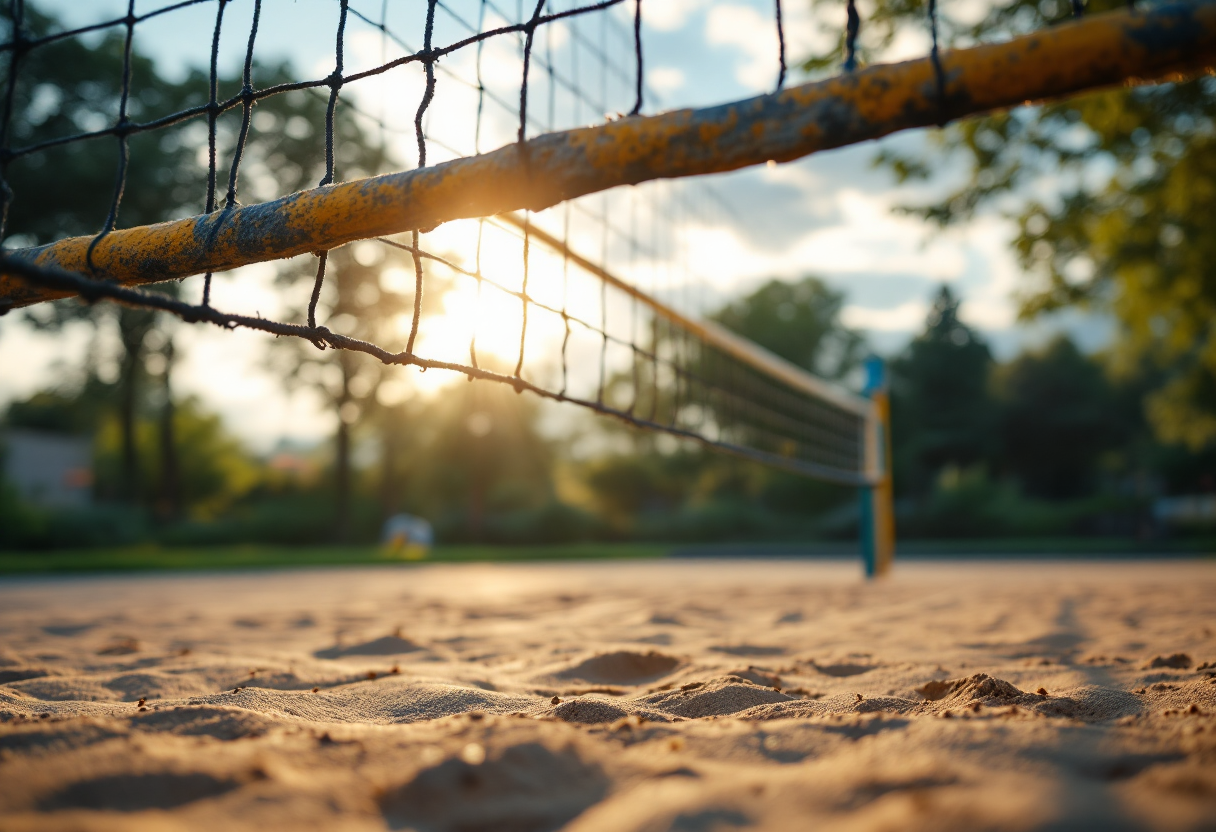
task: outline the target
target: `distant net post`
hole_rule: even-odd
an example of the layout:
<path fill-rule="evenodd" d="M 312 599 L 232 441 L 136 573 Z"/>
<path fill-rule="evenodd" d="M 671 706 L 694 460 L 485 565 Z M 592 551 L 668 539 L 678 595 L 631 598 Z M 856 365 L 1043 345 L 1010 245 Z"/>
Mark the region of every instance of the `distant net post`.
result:
<path fill-rule="evenodd" d="M 866 577 L 882 576 L 889 572 L 894 558 L 895 539 L 890 426 L 890 407 L 886 367 L 882 359 L 871 355 L 865 362 L 866 381 L 864 392 L 874 403 L 874 415 L 865 436 L 865 452 L 867 468 L 872 476 L 872 483 L 860 488 L 860 538 L 863 563 Z"/>

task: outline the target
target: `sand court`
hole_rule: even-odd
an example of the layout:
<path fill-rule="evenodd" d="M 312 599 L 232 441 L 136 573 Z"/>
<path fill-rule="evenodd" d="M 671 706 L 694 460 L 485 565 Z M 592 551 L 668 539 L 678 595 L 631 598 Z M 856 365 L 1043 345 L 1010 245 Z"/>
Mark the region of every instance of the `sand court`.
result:
<path fill-rule="evenodd" d="M 669 560 L 639 563 L 499 564 L 7 580 L 0 584 L 0 829 L 713 830 L 754 829 L 1214 829 L 1216 816 L 1216 564 L 1206 561 L 1047 563 L 902 563 L 891 580 L 865 585 L 852 561 Z"/>

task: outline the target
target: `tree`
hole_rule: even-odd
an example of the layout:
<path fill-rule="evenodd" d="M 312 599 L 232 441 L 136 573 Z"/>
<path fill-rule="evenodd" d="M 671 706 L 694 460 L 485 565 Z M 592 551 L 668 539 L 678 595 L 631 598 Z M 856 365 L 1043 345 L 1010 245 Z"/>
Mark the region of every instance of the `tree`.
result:
<path fill-rule="evenodd" d="M 146 490 L 139 480 L 143 469 L 135 436 L 141 412 L 155 406 L 160 410 L 163 469 L 159 474 L 161 514 L 174 515 L 178 489 L 171 375 L 175 318 L 146 310 L 67 300 L 32 308 L 25 315 L 36 327 L 58 328 L 73 320 L 86 320 L 96 327 L 115 326 L 122 350 L 115 404 L 120 416 L 121 472 L 119 496 L 130 502 Z M 110 29 L 96 42 L 70 37 L 31 50 L 20 63 L 10 143 L 20 147 L 113 123 L 120 96 L 125 44 L 123 31 Z M 117 156 L 114 137 L 70 142 L 14 159 L 4 173 L 15 195 L 9 219 L 7 245 L 32 245 L 67 236 L 98 233 L 111 205 Z M 297 90 L 260 100 L 244 146 L 242 177 L 233 195 L 262 201 L 316 184 L 324 172 L 327 97 L 314 91 Z M 198 151 L 207 141 L 206 120 L 197 118 L 167 128 L 135 133 L 129 137 L 130 161 L 117 217 L 118 227 L 150 223 L 200 212 L 206 207 L 207 176 Z M 208 101 L 209 77 L 194 69 L 179 83 L 160 78 L 152 60 L 136 51 L 131 54 L 130 119 L 143 122 Z M 371 148 L 348 110 L 338 110 L 336 158 L 338 176 L 358 177 L 379 171 L 385 161 L 383 150 Z M 217 197 L 222 207 L 243 115 L 239 107 L 220 116 L 217 127 Z M 28 7 L 23 22 L 28 34 L 36 37 L 62 28 L 55 18 Z M 258 86 L 274 86 L 294 79 L 288 65 L 253 65 Z M 220 77 L 217 95 L 222 101 L 241 90 L 241 77 Z M 152 290 L 177 294 L 178 283 L 156 285 Z M 163 365 L 157 373 L 148 372 L 150 358 Z M 13 27 L 7 9 L 0 20 Z"/>
<path fill-rule="evenodd" d="M 672 516 L 682 507 L 699 503 L 753 507 L 805 516 L 852 498 L 850 489 L 688 446 L 674 453 L 659 453 L 652 434 L 637 432 L 633 454 L 616 454 L 595 461 L 585 467 L 584 479 L 597 507 L 620 528 L 626 528 L 644 513 Z M 840 380 L 856 367 L 864 350 L 863 336 L 843 325 L 839 317 L 845 298 L 817 278 L 809 275 L 795 281 L 767 280 L 752 292 L 721 307 L 710 318 L 798 366 L 820 376 Z M 637 384 L 633 372 L 620 373 L 611 380 L 607 398 L 616 406 L 627 407 L 638 390 L 638 412 L 647 413 L 652 380 L 647 362 L 639 362 Z M 721 378 L 721 359 L 703 353 L 690 369 L 690 375 Z M 674 403 L 670 390 L 660 390 L 657 412 L 660 423 L 667 418 Z M 728 405 L 715 415 L 720 424 L 731 424 L 733 414 Z M 747 436 L 748 423 L 733 424 L 734 437 Z M 681 402 L 685 405 L 714 406 L 711 400 L 703 402 Z"/>
<path fill-rule="evenodd" d="M 864 338 L 839 320 L 845 297 L 814 276 L 805 276 L 797 281 L 768 280 L 750 294 L 725 306 L 711 317 L 719 323 L 815 375 L 832 380 L 841 380 L 858 366 L 866 348 Z M 776 510 L 805 515 L 817 509 L 824 509 L 852 497 L 848 489 L 787 472 L 770 469 L 757 476 L 724 478 L 724 483 L 735 483 L 738 490 L 751 493 L 764 504 Z M 739 467 L 740 463 L 732 460 L 718 464 Z"/>
<path fill-rule="evenodd" d="M 289 390 L 306 386 L 318 393 L 337 418 L 334 434 L 334 535 L 339 540 L 346 540 L 350 530 L 353 431 L 362 418 L 377 408 L 376 391 L 385 376 L 396 368 L 388 368 L 369 356 L 346 350 L 321 350 L 299 339 L 275 340 L 271 361 L 276 373 L 282 376 Z M 349 336 L 379 343 L 401 340 L 400 325 L 409 319 L 413 308 L 413 287 L 403 287 L 388 278 L 408 262 L 397 251 L 375 243 L 362 243 L 329 252 L 326 274 L 317 320 Z M 282 269 L 279 282 L 289 284 L 312 278 L 312 262 Z M 438 297 L 427 298 L 428 309 L 434 305 Z M 390 430 L 405 430 L 405 425 L 394 424 Z M 390 469 L 386 469 L 386 477 L 395 476 Z"/>
<path fill-rule="evenodd" d="M 1210 228 L 1216 205 L 1216 80 L 1211 76 L 1156 86 L 1131 86 L 965 121 L 941 133 L 939 151 L 921 159 L 886 153 L 882 158 L 901 178 L 924 177 L 962 161 L 969 175 L 965 184 L 942 199 L 906 209 L 944 225 L 962 223 L 993 207 L 1018 223 L 1013 250 L 1037 281 L 1022 292 L 1022 316 L 1031 317 L 1075 305 L 1111 314 L 1120 333 L 1108 357 L 1113 370 L 1126 376 L 1150 367 L 1157 382 L 1146 398 L 1147 415 L 1160 440 L 1185 444 L 1193 451 L 1216 447 L 1216 236 Z M 1011 0 L 997 6 L 975 24 L 964 24 L 941 12 L 942 33 L 946 41 L 1001 37 L 1047 26 L 1071 14 L 1066 2 Z M 871 45 L 888 44 L 899 27 L 924 22 L 924 0 L 880 0 L 867 23 Z M 1123 7 L 1123 0 L 1093 0 L 1085 5 L 1090 13 Z"/>
<path fill-rule="evenodd" d="M 817 277 L 807 276 L 796 282 L 769 280 L 749 295 L 725 306 L 711 317 L 726 327 L 805 369 L 824 378 L 840 379 L 857 366 L 865 343 L 861 336 L 840 323 L 840 314 L 844 299 L 843 294 L 832 290 Z"/>
<path fill-rule="evenodd" d="M 939 473 L 947 467 L 963 468 L 990 461 L 996 449 L 996 412 L 989 391 L 989 377 L 994 361 L 983 338 L 959 319 L 959 302 L 945 284 L 939 290 L 926 321 L 925 331 L 911 342 L 903 354 L 891 363 L 892 423 L 896 488 L 903 493 L 927 494 Z"/>
<path fill-rule="evenodd" d="M 94 374 L 88 374 L 77 384 L 35 392 L 27 399 L 10 402 L 3 421 L 9 426 L 63 433 L 90 434 L 96 431 L 104 419 L 113 397 L 113 386 L 102 381 Z"/>
<path fill-rule="evenodd" d="M 1087 495 L 1093 489 L 1104 455 L 1133 442 L 1139 424 L 1137 408 L 1132 406 L 1108 380 L 1100 363 L 1083 355 L 1069 338 L 1059 336 L 1040 351 L 1024 353 L 996 371 L 995 385 L 1000 404 L 1001 468 L 1018 480 L 1027 496 L 1049 499 L 1069 499 Z"/>
<path fill-rule="evenodd" d="M 418 471 L 422 473 L 415 485 L 416 500 L 432 517 L 456 510 L 465 533 L 475 540 L 485 536 L 487 517 L 496 513 L 540 508 L 553 498 L 553 448 L 537 429 L 537 402 L 533 397 L 520 395 L 506 385 L 476 382 L 458 383 L 445 389 L 421 416 L 416 429 L 426 431 L 426 440 L 415 458 Z"/>
<path fill-rule="evenodd" d="M 173 511 L 197 520 L 213 520 L 231 508 L 258 483 L 263 473 L 238 440 L 226 431 L 219 416 L 205 411 L 197 399 L 189 397 L 175 404 L 168 416 L 174 420 L 174 443 L 164 443 L 163 438 L 165 412 L 137 423 L 135 437 L 141 469 L 139 480 L 141 491 L 135 496 L 139 502 L 157 509 L 166 520 L 179 518 L 165 512 L 164 502 L 168 496 L 178 501 Z M 111 419 L 103 422 L 97 436 L 95 455 L 95 473 L 99 487 L 104 493 L 120 481 L 122 443 L 119 420 Z M 169 465 L 177 466 L 179 475 L 172 495 L 165 493 L 164 470 Z M 178 458 L 171 462 L 162 458 L 166 448 Z"/>
<path fill-rule="evenodd" d="M 8 140 L 12 146 L 20 147 L 89 130 L 114 122 L 120 96 L 125 44 L 122 32 L 110 30 L 93 46 L 80 38 L 65 38 L 33 49 L 20 59 Z M 118 160 L 115 139 L 108 137 L 66 143 L 13 159 L 3 173 L 14 195 L 7 219 L 5 244 L 21 246 L 43 243 L 66 236 L 98 233 L 108 215 L 115 188 L 114 174 Z M 129 136 L 130 162 L 117 218 L 124 225 L 146 224 L 197 211 L 205 189 L 194 150 L 177 129 L 137 133 Z M 135 424 L 145 395 L 147 338 L 161 323 L 158 313 L 106 304 L 92 306 L 70 299 L 28 310 L 25 316 L 36 327 L 58 329 L 70 321 L 85 320 L 96 326 L 114 325 L 122 350 L 116 390 L 123 446 L 120 496 L 131 502 L 139 490 Z M 150 59 L 133 51 L 128 112 L 133 121 L 148 120 L 207 100 L 204 76 L 196 72 L 178 84 L 161 78 Z M 56 18 L 26 6 L 23 23 L 27 35 L 35 37 L 62 29 Z M 11 32 L 13 21 L 7 9 L 0 19 Z M 159 289 L 173 293 L 176 283 Z"/>

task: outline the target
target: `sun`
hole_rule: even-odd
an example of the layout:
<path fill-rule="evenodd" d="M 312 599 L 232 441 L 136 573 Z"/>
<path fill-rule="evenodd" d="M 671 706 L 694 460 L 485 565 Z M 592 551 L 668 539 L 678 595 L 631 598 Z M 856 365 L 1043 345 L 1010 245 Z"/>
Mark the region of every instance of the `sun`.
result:
<path fill-rule="evenodd" d="M 419 357 L 462 365 L 472 365 L 474 349 L 478 366 L 502 372 L 512 372 L 518 362 L 525 322 L 523 299 L 525 266 L 522 240 L 505 228 L 474 222 L 455 222 L 428 235 L 424 247 L 445 257 L 468 271 L 476 271 L 479 261 L 482 279 L 438 264 L 431 264 L 432 272 L 446 283 L 439 308 L 421 319 L 414 352 Z M 527 265 L 528 297 L 554 308 L 560 307 L 561 265 L 534 247 L 529 253 Z M 552 346 L 552 330 L 541 317 L 559 317 L 530 302 L 524 351 L 542 357 Z M 459 374 L 444 372 L 412 374 L 420 391 L 434 390 L 463 379 Z M 401 340 L 408 337 L 413 317 L 408 313 L 399 316 L 395 323 Z M 555 285 L 560 293 L 554 296 Z"/>
<path fill-rule="evenodd" d="M 419 357 L 467 367 L 475 362 L 481 368 L 512 374 L 520 363 L 521 346 L 524 357 L 521 370 L 524 379 L 544 383 L 562 372 L 563 361 L 594 369 L 580 376 L 599 378 L 602 360 L 608 372 L 630 358 L 614 345 L 605 358 L 598 354 L 608 343 L 600 329 L 603 325 L 620 344 L 636 340 L 648 329 L 646 309 L 639 313 L 628 295 L 616 289 L 607 292 L 600 277 L 533 237 L 526 251 L 521 230 L 492 220 L 452 222 L 426 235 L 422 247 L 457 265 L 455 269 L 430 261 L 428 271 L 437 277 L 432 292 L 443 286 L 443 295 L 421 320 L 413 352 Z M 409 372 L 411 382 L 419 392 L 432 392 L 465 379 L 459 372 Z M 656 283 L 654 263 L 631 262 L 624 279 Z M 396 320 L 397 334 L 403 347 L 413 321 L 408 312 Z M 413 285 L 413 271 L 400 270 L 401 291 Z M 526 321 L 523 298 L 525 292 L 528 299 Z"/>

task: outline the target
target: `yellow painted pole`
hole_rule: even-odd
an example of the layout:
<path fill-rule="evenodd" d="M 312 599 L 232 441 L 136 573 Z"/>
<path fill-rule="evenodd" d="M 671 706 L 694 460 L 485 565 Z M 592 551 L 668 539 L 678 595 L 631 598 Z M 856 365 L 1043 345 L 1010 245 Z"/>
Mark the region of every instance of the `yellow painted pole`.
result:
<path fill-rule="evenodd" d="M 865 455 L 869 483 L 860 488 L 860 542 L 864 572 L 869 579 L 890 573 L 894 558 L 895 534 L 889 389 L 885 364 L 879 357 L 871 356 L 865 363 L 866 378 L 865 393 L 873 405 L 873 418 L 867 426 Z"/>
<path fill-rule="evenodd" d="M 888 388 L 885 386 L 873 395 L 877 421 L 880 426 L 883 461 L 881 477 L 872 490 L 875 547 L 874 560 L 876 577 L 889 574 L 893 564 L 895 552 L 895 528 L 891 433 L 890 426 L 890 405 Z"/>
<path fill-rule="evenodd" d="M 1094 15 L 1000 43 L 942 53 L 945 93 L 939 97 L 934 66 L 928 58 L 869 68 L 773 94 L 699 110 L 688 109 L 540 136 L 527 142 L 425 168 L 318 188 L 272 201 L 159 224 L 115 231 L 101 239 L 87 258 L 91 237 L 77 237 L 10 254 L 27 262 L 103 278 L 125 285 L 145 284 L 331 249 L 354 240 L 434 227 L 445 222 L 524 209 L 539 210 L 578 196 L 645 181 L 729 171 L 774 160 L 783 162 L 915 127 L 1116 85 L 1174 78 L 1216 67 L 1216 0 L 1186 1 Z M 71 295 L 0 271 L 0 311 Z"/>

